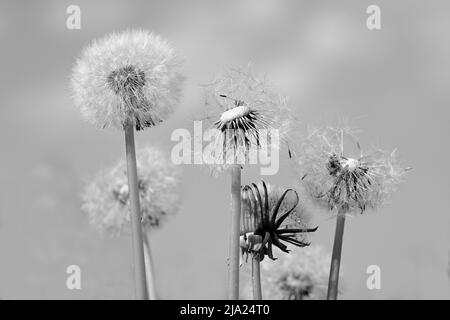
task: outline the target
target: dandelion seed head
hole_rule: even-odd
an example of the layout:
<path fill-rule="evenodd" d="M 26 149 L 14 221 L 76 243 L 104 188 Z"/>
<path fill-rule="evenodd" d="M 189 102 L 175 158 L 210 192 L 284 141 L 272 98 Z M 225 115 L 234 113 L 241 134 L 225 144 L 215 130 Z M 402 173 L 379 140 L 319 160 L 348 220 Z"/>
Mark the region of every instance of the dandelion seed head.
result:
<path fill-rule="evenodd" d="M 71 84 L 74 102 L 86 120 L 100 128 L 113 127 L 122 130 L 127 120 L 132 120 L 138 130 L 154 126 L 163 121 L 171 114 L 180 97 L 182 83 L 184 78 L 181 69 L 181 60 L 173 48 L 159 36 L 144 30 L 130 30 L 120 33 L 113 33 L 93 42 L 83 50 L 72 71 Z"/>
<path fill-rule="evenodd" d="M 161 227 L 165 220 L 176 213 L 179 207 L 180 172 L 179 167 L 173 165 L 159 149 L 152 147 L 148 147 L 137 152 L 138 185 L 143 228 L 151 230 Z M 105 231 L 114 235 L 129 231 L 130 217 L 130 208 L 127 169 L 125 161 L 121 161 L 111 169 L 101 170 L 97 175 L 86 187 L 82 195 L 83 204 L 82 208 L 88 215 L 91 224 L 100 231 Z"/>
<path fill-rule="evenodd" d="M 320 246 L 310 246 L 301 250 L 297 250 L 288 255 L 281 255 L 277 261 L 263 261 L 261 264 L 261 279 L 264 299 L 283 300 L 322 300 L 326 299 L 330 259 L 330 255 Z M 242 295 L 243 299 L 252 299 L 252 286 L 251 281 L 246 281 L 242 291 Z"/>
<path fill-rule="evenodd" d="M 308 193 L 316 203 L 330 210 L 341 209 L 347 212 L 358 212 L 362 213 L 367 209 L 375 209 L 386 202 L 401 180 L 408 169 L 401 167 L 395 156 L 395 152 L 390 154 L 378 148 L 373 148 L 366 151 L 362 151 L 353 131 L 345 127 L 327 127 L 313 129 L 304 140 L 301 147 L 302 152 L 298 154 L 298 162 L 300 174 L 300 187 Z M 347 137 L 354 146 L 343 143 Z M 346 150 L 356 146 L 356 153 Z"/>
<path fill-rule="evenodd" d="M 255 75 L 250 64 L 246 67 L 230 68 L 218 75 L 212 83 L 205 86 L 206 91 L 205 104 L 206 117 L 202 119 L 205 124 L 204 128 L 216 129 L 217 133 L 209 143 L 213 144 L 212 153 L 213 163 L 210 167 L 214 175 L 230 169 L 235 164 L 243 166 L 258 164 L 250 160 L 252 152 L 265 148 L 280 151 L 280 142 L 286 137 L 285 124 L 290 116 L 287 106 L 287 99 L 278 93 L 263 75 Z M 272 136 L 276 129 L 278 137 Z"/>

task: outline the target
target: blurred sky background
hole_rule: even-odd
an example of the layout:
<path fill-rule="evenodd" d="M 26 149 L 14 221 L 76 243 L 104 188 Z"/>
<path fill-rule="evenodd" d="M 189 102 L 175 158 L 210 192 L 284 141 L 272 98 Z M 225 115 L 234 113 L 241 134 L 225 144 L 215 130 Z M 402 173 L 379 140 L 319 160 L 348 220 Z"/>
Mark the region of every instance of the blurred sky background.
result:
<path fill-rule="evenodd" d="M 389 204 L 377 212 L 348 219 L 343 247 L 344 299 L 450 299 L 450 284 L 448 274 L 450 241 L 449 186 L 449 164 L 450 1 L 283 1 L 277 0 L 195 1 L 11 1 L 1 0 L 0 5 L 0 122 L 0 298 L 51 299 L 129 299 L 133 297 L 130 237 L 113 238 L 98 234 L 88 223 L 86 215 L 80 210 L 80 193 L 86 181 L 102 167 L 111 165 L 124 155 L 123 134 L 112 130 L 99 130 L 84 122 L 70 99 L 69 81 L 72 66 L 81 49 L 93 39 L 110 32 L 137 27 L 154 31 L 170 41 L 185 58 L 187 79 L 183 97 L 176 114 L 160 127 L 137 134 L 137 146 L 152 144 L 171 151 L 170 133 L 177 127 L 193 128 L 189 121 L 203 106 L 201 84 L 208 83 L 221 68 L 253 62 L 257 70 L 263 72 L 289 97 L 292 108 L 303 124 L 335 122 L 345 116 L 361 131 L 361 145 L 379 144 L 387 149 L 398 148 L 398 154 L 405 164 L 414 168 Z M 199 166 L 184 166 L 183 201 L 180 213 L 152 236 L 159 295 L 165 299 L 220 299 L 226 297 L 229 212 L 229 176 L 214 178 Z M 335 221 L 326 216 L 316 216 L 320 227 L 311 240 L 331 251 Z M 371 3 L 381 6 L 382 30 L 370 32 L 366 27 L 366 9 Z M 80 265 L 82 272 L 82 290 L 69 291 L 66 287 L 66 267 L 73 264 Z M 81 6 L 81 30 L 68 30 L 66 9 L 71 3 Z M 366 268 L 373 263 L 381 267 L 381 290 L 368 290 Z M 278 175 L 264 179 L 287 187 L 295 184 L 289 169 L 284 163 Z M 252 172 L 243 175 L 243 183 L 257 181 L 261 178 Z"/>

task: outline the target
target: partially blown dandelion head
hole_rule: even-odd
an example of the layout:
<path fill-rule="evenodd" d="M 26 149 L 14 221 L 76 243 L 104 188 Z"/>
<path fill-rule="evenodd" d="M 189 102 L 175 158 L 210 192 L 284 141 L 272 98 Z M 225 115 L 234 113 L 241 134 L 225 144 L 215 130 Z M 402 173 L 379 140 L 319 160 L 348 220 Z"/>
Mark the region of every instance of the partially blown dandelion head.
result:
<path fill-rule="evenodd" d="M 284 189 L 266 184 L 263 180 L 261 183 L 244 186 L 241 191 L 242 197 L 241 230 L 241 246 L 243 253 L 260 253 L 261 260 L 266 255 L 273 260 L 275 260 L 272 250 L 272 244 L 288 254 L 289 251 L 286 244 L 291 244 L 300 247 L 304 247 L 309 245 L 306 236 L 307 233 L 314 232 L 318 228 L 308 228 L 306 222 L 306 218 L 299 203 L 299 198 L 296 191 L 289 189 Z"/>
<path fill-rule="evenodd" d="M 244 68 L 230 68 L 221 74 L 210 84 L 206 86 L 206 99 L 205 104 L 206 108 L 205 127 L 216 130 L 216 134 L 212 139 L 213 148 L 211 155 L 214 161 L 213 169 L 219 172 L 229 168 L 231 164 L 247 165 L 254 164 L 251 159 L 252 153 L 263 148 L 275 147 L 278 153 L 279 143 L 284 137 L 285 122 L 288 117 L 287 99 L 276 92 L 264 76 L 254 75 L 250 65 Z"/>
<path fill-rule="evenodd" d="M 100 127 L 115 127 L 121 130 L 127 121 L 132 121 L 138 130 L 154 126 L 163 121 L 170 115 L 180 96 L 183 77 L 181 71 L 181 61 L 173 48 L 164 40 L 158 36 L 144 30 L 133 30 L 115 34 L 111 34 L 91 43 L 88 47 L 84 49 L 73 70 L 71 82 L 75 104 L 81 111 L 86 120 Z"/>
<path fill-rule="evenodd" d="M 322 300 L 326 299 L 328 280 L 328 276 L 330 261 L 329 255 L 321 246 L 311 246 L 302 250 L 297 250 L 288 255 L 281 256 L 277 262 L 268 262 L 262 263 L 261 270 L 261 279 L 264 299 L 279 300 Z M 251 281 L 245 287 L 244 298 L 251 295 Z"/>
<path fill-rule="evenodd" d="M 160 227 L 165 220 L 177 212 L 180 199 L 179 195 L 180 173 L 179 168 L 171 163 L 158 148 L 148 147 L 137 152 L 138 179 L 138 185 L 142 219 L 142 224 L 145 229 L 154 229 Z M 101 171 L 87 186 L 82 195 L 83 204 L 82 209 L 88 214 L 91 224 L 101 231 L 106 231 L 116 235 L 129 230 L 130 218 L 130 204 L 126 163 L 122 161 L 115 166 L 109 169 Z"/>
<path fill-rule="evenodd" d="M 376 148 L 363 152 L 352 131 L 347 127 L 325 127 L 312 130 L 306 138 L 299 153 L 298 162 L 300 170 L 300 183 L 318 204 L 323 205 L 329 210 L 337 209 L 347 212 L 358 212 L 362 213 L 369 208 L 374 209 L 385 202 L 401 181 L 405 173 L 410 168 L 404 168 L 400 166 L 396 158 L 395 151 L 390 153 Z M 351 141 L 353 145 L 343 144 L 347 139 Z"/>

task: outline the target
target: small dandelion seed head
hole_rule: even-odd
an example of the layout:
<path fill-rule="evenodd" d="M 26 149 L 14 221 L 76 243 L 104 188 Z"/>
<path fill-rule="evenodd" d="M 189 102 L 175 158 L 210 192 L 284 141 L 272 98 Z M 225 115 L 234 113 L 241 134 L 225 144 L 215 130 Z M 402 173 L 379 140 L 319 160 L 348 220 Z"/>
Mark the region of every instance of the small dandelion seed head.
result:
<path fill-rule="evenodd" d="M 181 71 L 181 60 L 173 48 L 164 40 L 158 36 L 143 30 L 131 30 L 120 33 L 114 33 L 93 42 L 83 50 L 72 71 L 71 84 L 74 102 L 86 120 L 99 127 L 114 127 L 121 130 L 126 122 L 131 119 L 138 130 L 154 126 L 163 121 L 171 114 L 180 97 L 182 83 L 184 78 Z"/>
<path fill-rule="evenodd" d="M 281 255 L 277 261 L 263 261 L 261 265 L 261 278 L 264 298 L 276 300 L 322 300 L 326 299 L 327 292 L 330 257 L 329 253 L 321 246 L 311 246 L 300 250 L 296 250 L 287 255 Z M 251 281 L 245 281 L 242 291 L 242 298 L 247 299 L 252 299 L 252 285 Z"/>
<path fill-rule="evenodd" d="M 358 212 L 362 213 L 367 209 L 374 209 L 386 202 L 408 169 L 402 168 L 395 157 L 395 153 L 389 154 L 376 147 L 363 152 L 352 130 L 346 127 L 326 127 L 311 130 L 302 143 L 298 156 L 298 167 L 301 179 L 299 179 L 301 189 L 306 191 L 312 198 L 315 203 L 323 206 L 330 210 L 339 209 L 349 212 Z M 344 144 L 348 137 L 352 145 Z M 356 147 L 353 153 L 351 149 Z"/>
<path fill-rule="evenodd" d="M 148 147 L 137 151 L 138 185 L 143 228 L 151 230 L 161 227 L 165 220 L 176 213 L 179 207 L 180 172 L 179 167 L 173 165 L 165 155 L 158 148 Z M 111 169 L 101 170 L 97 175 L 86 187 L 82 195 L 83 204 L 82 208 L 88 215 L 91 224 L 100 231 L 105 231 L 115 235 L 128 231 L 130 222 L 130 208 L 128 183 L 126 163 L 121 161 Z"/>
<path fill-rule="evenodd" d="M 265 148 L 279 151 L 280 141 L 284 141 L 286 133 L 284 124 L 290 116 L 287 106 L 287 99 L 278 93 L 268 81 L 265 76 L 254 74 L 250 64 L 246 67 L 230 68 L 218 75 L 211 84 L 206 85 L 205 110 L 206 116 L 202 118 L 205 128 L 213 129 L 217 131 L 212 140 L 205 143 L 212 145 L 211 156 L 214 164 L 209 166 L 213 174 L 217 174 L 227 170 L 237 164 L 243 166 L 257 164 L 251 161 L 252 153 Z"/>

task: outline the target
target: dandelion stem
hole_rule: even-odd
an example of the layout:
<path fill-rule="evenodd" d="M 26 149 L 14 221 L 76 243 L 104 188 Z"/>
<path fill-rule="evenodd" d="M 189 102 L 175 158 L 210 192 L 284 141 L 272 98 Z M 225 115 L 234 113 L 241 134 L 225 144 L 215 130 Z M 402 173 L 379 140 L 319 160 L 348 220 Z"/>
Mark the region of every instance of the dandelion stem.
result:
<path fill-rule="evenodd" d="M 151 236 L 147 233 L 144 233 L 144 247 L 145 251 L 144 252 L 145 256 L 144 257 L 145 259 L 147 287 L 148 292 L 149 300 L 157 300 L 156 285 L 156 284 L 153 260 L 151 250 L 149 238 Z"/>
<path fill-rule="evenodd" d="M 240 227 L 241 205 L 241 169 L 239 165 L 235 165 L 231 170 L 231 198 L 232 202 L 231 215 L 231 227 L 230 246 L 229 250 L 230 254 L 229 265 L 228 295 L 230 300 L 239 300 L 239 269 L 240 247 Z"/>
<path fill-rule="evenodd" d="M 261 278 L 260 271 L 260 254 L 258 253 L 253 253 L 252 256 L 252 280 L 253 296 L 253 300 L 262 300 Z"/>
<path fill-rule="evenodd" d="M 129 189 L 131 208 L 131 220 L 132 244 L 134 263 L 135 294 L 137 299 L 142 300 L 147 300 L 148 298 L 146 284 L 145 266 L 143 244 L 139 196 L 136 157 L 134 135 L 134 126 L 132 121 L 127 121 L 124 127 L 125 133 L 127 167 Z"/>
<path fill-rule="evenodd" d="M 339 273 L 341 257 L 342 246 L 345 221 L 345 210 L 339 209 L 337 217 L 335 235 L 333 247 L 331 263 L 330 270 L 328 287 L 327 300 L 337 300 L 338 290 Z"/>

